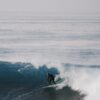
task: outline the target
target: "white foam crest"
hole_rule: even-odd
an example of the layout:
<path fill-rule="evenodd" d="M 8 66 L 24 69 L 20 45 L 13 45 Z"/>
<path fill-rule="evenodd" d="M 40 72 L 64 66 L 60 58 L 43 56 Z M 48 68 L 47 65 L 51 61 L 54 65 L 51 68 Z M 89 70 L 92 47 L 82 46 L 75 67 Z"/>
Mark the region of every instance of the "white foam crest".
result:
<path fill-rule="evenodd" d="M 80 92 L 86 95 L 85 100 L 99 100 L 100 98 L 100 94 L 99 96 L 100 90 L 100 69 L 98 68 L 85 68 L 73 67 L 69 67 L 71 68 L 64 69 L 62 70 L 62 74 L 61 74 L 63 78 L 64 76 L 65 80 L 64 84 L 70 86 L 72 86 L 70 87 L 75 90 L 82 91 Z"/>

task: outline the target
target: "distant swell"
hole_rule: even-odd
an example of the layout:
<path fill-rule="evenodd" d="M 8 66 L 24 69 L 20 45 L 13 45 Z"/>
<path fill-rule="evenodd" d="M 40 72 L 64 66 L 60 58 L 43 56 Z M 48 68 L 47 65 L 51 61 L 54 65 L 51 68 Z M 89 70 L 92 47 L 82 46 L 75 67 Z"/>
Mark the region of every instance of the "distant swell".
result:
<path fill-rule="evenodd" d="M 66 67 L 74 67 L 87 68 L 100 68 L 100 65 L 87 65 L 83 64 L 85 65 L 79 64 L 75 64 L 67 63 L 62 64 Z"/>

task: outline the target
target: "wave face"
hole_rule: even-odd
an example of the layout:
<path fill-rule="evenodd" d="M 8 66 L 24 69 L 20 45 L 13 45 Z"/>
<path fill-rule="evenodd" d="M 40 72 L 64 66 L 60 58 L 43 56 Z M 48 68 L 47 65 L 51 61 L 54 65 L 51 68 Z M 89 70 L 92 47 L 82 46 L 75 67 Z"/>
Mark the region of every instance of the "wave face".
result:
<path fill-rule="evenodd" d="M 0 62 L 0 84 L 3 85 L 7 85 L 5 86 L 9 85 L 13 86 L 12 85 L 18 86 L 16 85 L 20 86 L 24 86 L 25 84 L 25 86 L 29 85 L 36 86 L 36 85 L 38 86 L 44 84 L 44 85 L 47 84 L 47 78 L 46 80 L 47 76 L 48 71 L 49 72 L 55 75 L 60 73 L 59 72 L 57 69 L 58 68 L 51 67 L 53 68 L 49 68 L 45 65 L 41 66 L 38 68 L 37 68 L 33 65 L 30 63 L 13 63 L 15 64 L 8 62 Z"/>

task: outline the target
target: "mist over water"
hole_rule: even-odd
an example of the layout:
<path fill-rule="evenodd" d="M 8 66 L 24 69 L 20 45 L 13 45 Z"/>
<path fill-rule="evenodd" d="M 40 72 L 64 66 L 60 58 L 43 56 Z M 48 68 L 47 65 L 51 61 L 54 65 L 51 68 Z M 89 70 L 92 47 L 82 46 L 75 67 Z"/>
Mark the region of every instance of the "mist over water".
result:
<path fill-rule="evenodd" d="M 4 74 L 0 74 L 0 78 L 1 78 L 0 82 L 7 83 L 9 83 L 7 86 L 12 83 L 13 83 L 15 89 L 16 84 L 21 84 L 26 83 L 25 86 L 27 88 L 32 85 L 33 85 L 33 87 L 37 85 L 37 87 L 41 85 L 42 84 L 43 86 L 47 85 L 44 73 L 47 72 L 52 69 L 51 73 L 55 73 L 58 71 L 61 76 L 61 77 L 65 78 L 65 81 L 63 82 L 63 86 L 59 86 L 60 90 L 53 90 L 54 88 L 50 88 L 51 90 L 46 90 L 48 94 L 47 95 L 44 89 L 42 89 L 39 93 L 40 97 L 44 99 L 45 100 L 44 97 L 46 96 L 48 97 L 50 91 L 53 93 L 54 100 L 66 100 L 63 98 L 61 99 L 59 95 L 66 98 L 66 92 L 68 95 L 68 91 L 70 91 L 70 93 L 73 98 L 67 95 L 68 100 L 80 100 L 84 98 L 81 94 L 85 95 L 84 99 L 87 100 L 99 100 L 100 86 L 99 87 L 100 81 L 100 27 L 100 19 L 95 17 L 80 17 L 74 18 L 73 16 L 69 18 L 68 17 L 64 18 L 58 17 L 40 17 L 42 18 L 30 16 L 32 17 L 21 17 L 17 18 L 17 17 L 12 18 L 0 19 L 0 63 L 1 73 L 6 72 L 7 69 L 8 71 Z M 28 99 L 23 98 L 17 89 L 16 88 L 14 94 L 8 92 L 7 92 L 10 96 L 4 99 L 8 100 L 28 100 Z M 33 100 L 37 100 L 39 99 L 37 95 L 32 92 L 30 93 L 32 94 L 26 94 L 31 92 L 24 89 L 27 93 L 25 93 L 25 97 L 28 96 L 26 97 Z M 37 77 L 33 74 L 31 73 L 37 73 L 39 76 Z M 8 75 L 9 75 L 9 80 L 12 82 L 7 81 Z M 29 77 L 30 80 L 28 84 L 27 82 Z M 13 79 L 13 73 L 16 80 Z M 37 79 L 37 81 L 36 82 L 32 79 Z M 20 99 L 16 98 L 20 95 Z M 21 94 L 24 94 L 23 90 Z M 41 84 L 36 85 L 40 82 Z M 11 88 L 10 92 L 13 90 Z M 8 74 L 12 73 L 11 74 L 11 76 Z M 42 78 L 40 77 L 42 74 Z M 34 96 L 30 95 L 34 94 Z M 22 81 L 20 79 L 21 77 Z M 22 87 L 22 85 L 19 86 Z M 15 83 L 18 82 L 20 83 Z M 58 95 L 55 94 L 57 93 Z"/>

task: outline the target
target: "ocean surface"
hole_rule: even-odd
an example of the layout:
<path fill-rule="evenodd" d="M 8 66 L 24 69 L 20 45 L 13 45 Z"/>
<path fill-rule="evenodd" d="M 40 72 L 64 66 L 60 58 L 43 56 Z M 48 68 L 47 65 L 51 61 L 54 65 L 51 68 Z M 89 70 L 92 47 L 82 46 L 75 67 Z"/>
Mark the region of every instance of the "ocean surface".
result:
<path fill-rule="evenodd" d="M 51 17 L 47 16 L 41 17 L 37 16 L 19 16 L 9 17 L 0 17 L 0 100 L 100 100 L 100 18 L 95 16 L 96 17 L 86 16 L 84 17 L 80 16 L 74 17 L 76 16 L 66 17 Z M 47 74 L 48 72 L 54 75 L 58 75 L 62 78 L 64 78 L 64 80 L 61 84 L 50 87 L 46 87 L 49 85 L 47 81 Z"/>

